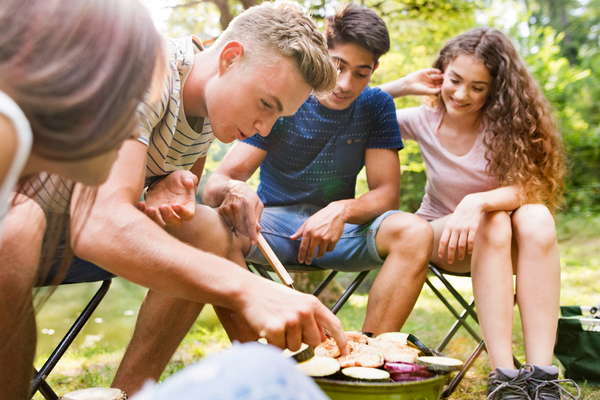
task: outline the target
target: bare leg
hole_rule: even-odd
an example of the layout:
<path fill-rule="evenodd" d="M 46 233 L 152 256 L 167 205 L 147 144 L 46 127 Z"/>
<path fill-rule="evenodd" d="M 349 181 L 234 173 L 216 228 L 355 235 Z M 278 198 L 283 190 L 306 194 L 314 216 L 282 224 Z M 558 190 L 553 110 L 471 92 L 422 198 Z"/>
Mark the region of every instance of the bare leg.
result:
<path fill-rule="evenodd" d="M 509 215 L 505 212 L 483 213 L 479 229 L 475 240 L 474 251 L 471 257 L 467 256 L 463 260 L 448 264 L 447 259 L 440 259 L 437 254 L 439 241 L 445 225 L 450 216 L 437 220 L 432 223 L 435 233 L 435 241 L 432 261 L 439 267 L 448 271 L 459 272 L 468 272 L 470 265 L 474 295 L 480 324 L 492 367 L 514 368 L 512 357 L 512 327 L 514 292 L 513 281 L 513 268 L 511 259 L 512 235 L 511 221 Z"/>
<path fill-rule="evenodd" d="M 517 280 L 517 295 L 523 329 L 526 357 L 527 363 L 544 366 L 551 366 L 559 312 L 560 282 L 560 263 L 554 219 L 549 211 L 545 206 L 537 204 L 523 206 L 515 211 L 512 216 L 514 239 L 518 248 L 516 282 Z"/>
<path fill-rule="evenodd" d="M 475 241 L 471 264 L 472 272 L 473 289 L 479 320 L 490 361 L 493 370 L 498 367 L 509 368 L 514 368 L 512 356 L 512 328 L 514 301 L 513 270 L 511 257 L 512 233 L 510 218 L 506 212 L 484 213 Z"/>
<path fill-rule="evenodd" d="M 399 331 L 410 314 L 425 282 L 430 255 L 432 250 L 433 236 L 433 230 L 428 222 L 412 214 L 403 213 L 391 215 L 384 220 L 376 236 L 376 243 L 378 252 L 385 261 L 370 291 L 366 318 L 362 330 L 377 334 L 385 332 Z"/>
<path fill-rule="evenodd" d="M 35 282 L 46 218 L 41 210 L 33 201 L 29 200 L 12 208 L 4 220 L 3 236 L 0 246 L 0 268 L 2 275 L 0 279 L 0 361 L 0 388 L 2 388 L 2 398 L 22 400 L 28 398 L 29 387 L 33 374 L 33 362 L 35 354 L 36 337 L 35 320 L 32 297 L 32 289 Z"/>
<path fill-rule="evenodd" d="M 130 395 L 136 393 L 147 379 L 158 380 L 168 362 L 202 310 L 203 304 L 177 298 L 150 290 L 142 303 L 133 336 L 111 386 L 125 391 Z M 244 261 L 239 245 L 229 229 L 222 221 L 215 211 L 207 207 L 198 205 L 196 211 L 195 218 L 191 221 L 184 223 L 180 229 L 169 232 L 179 239 L 193 246 L 230 259 L 236 262 Z M 245 329 L 245 324 L 231 316 L 231 311 L 217 308 L 216 310 L 231 339 L 242 340 L 248 335 L 249 328 Z"/>

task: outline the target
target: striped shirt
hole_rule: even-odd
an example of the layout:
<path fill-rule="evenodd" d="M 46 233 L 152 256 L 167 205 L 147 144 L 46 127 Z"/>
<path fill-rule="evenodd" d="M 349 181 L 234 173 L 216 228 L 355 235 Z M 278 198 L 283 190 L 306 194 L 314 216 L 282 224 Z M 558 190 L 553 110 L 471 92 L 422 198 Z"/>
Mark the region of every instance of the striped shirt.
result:
<path fill-rule="evenodd" d="M 183 88 L 194 62 L 194 55 L 202 50 L 202 45 L 196 37 L 191 36 L 183 40 L 167 40 L 167 50 L 169 57 L 169 73 L 164 82 L 162 93 L 153 104 L 143 101 L 138 108 L 138 112 L 141 126 L 141 136 L 138 140 L 148 146 L 146 169 L 146 183 L 150 177 L 165 175 L 177 170 L 189 170 L 199 158 L 206 157 L 214 138 L 208 119 L 198 118 L 194 127 L 190 126 L 185 116 L 182 95 Z"/>
<path fill-rule="evenodd" d="M 193 129 L 189 124 L 185 116 L 181 93 L 186 80 L 192 68 L 195 54 L 202 50 L 202 44 L 196 37 L 192 36 L 179 40 L 166 39 L 169 72 L 163 83 L 163 90 L 152 104 L 144 100 L 138 107 L 138 116 L 141 127 L 141 135 L 138 140 L 148 146 L 146 169 L 146 186 L 149 179 L 155 176 L 167 175 L 171 172 L 184 169 L 189 170 L 199 158 L 205 157 L 214 138 L 208 119 L 198 118 Z M 68 208 L 73 182 L 54 175 L 41 174 L 40 176 L 32 177 L 25 189 L 27 194 L 35 200 L 45 211 L 62 212 L 69 212 Z"/>

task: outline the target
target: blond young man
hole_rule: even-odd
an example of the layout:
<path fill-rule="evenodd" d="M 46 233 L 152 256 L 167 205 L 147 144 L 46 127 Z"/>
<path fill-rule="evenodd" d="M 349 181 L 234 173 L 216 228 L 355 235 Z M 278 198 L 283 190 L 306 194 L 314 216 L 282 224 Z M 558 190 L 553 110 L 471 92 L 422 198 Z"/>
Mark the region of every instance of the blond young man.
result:
<path fill-rule="evenodd" d="M 203 194 L 204 203 L 219 208 L 220 215 L 238 232 L 234 247 L 239 253 L 231 258 L 267 263 L 255 247 L 258 231 L 262 232 L 279 258 L 286 264 L 307 264 L 326 269 L 353 271 L 382 268 L 371 290 L 363 330 L 379 333 L 399 330 L 410 313 L 421 290 L 427 271 L 433 233 L 428 223 L 415 215 L 398 211 L 400 191 L 398 149 L 403 147 L 392 98 L 388 94 L 366 87 L 381 58 L 389 49 L 389 35 L 384 22 L 374 11 L 355 5 L 340 7 L 335 16 L 327 19 L 326 31 L 330 56 L 337 63 L 339 74 L 333 95 L 323 99 L 309 98 L 294 115 L 276 122 L 269 136 L 259 134 L 235 144 L 209 180 Z M 434 93 L 437 89 L 429 70 L 422 70 L 404 77 L 402 95 Z M 150 192 L 148 201 L 166 210 L 177 206 L 169 190 L 164 188 Z M 354 199 L 356 176 L 365 164 L 370 192 Z M 244 182 L 261 166 L 261 184 L 258 194 Z M 190 239 L 201 235 L 200 225 L 186 222 L 180 228 Z M 256 339 L 251 330 L 243 330 L 238 325 L 235 338 L 241 341 Z M 187 332 L 190 326 L 181 321 L 168 327 L 170 332 Z M 168 218 L 163 221 L 170 226 L 178 226 L 178 219 Z M 279 347 L 294 342 L 280 337 Z"/>
<path fill-rule="evenodd" d="M 171 70 L 164 83 L 164 96 L 156 103 L 144 103 L 139 107 L 142 138 L 125 144 L 106 184 L 100 188 L 92 211 L 83 229 L 79 231 L 74 251 L 78 257 L 69 273 L 76 279 L 77 270 L 93 271 L 92 263 L 113 274 L 150 288 L 141 308 L 132 340 L 112 385 L 134 394 L 146 379 L 158 380 L 169 359 L 187 331 L 181 330 L 174 333 L 164 328 L 176 323 L 191 326 L 205 303 L 213 304 L 227 331 L 234 332 L 239 325 L 281 347 L 298 348 L 301 342 L 316 345 L 324 339 L 323 328 L 327 329 L 344 349 L 346 343 L 340 321 L 315 298 L 263 279 L 239 267 L 245 262 L 230 230 L 213 209 L 195 204 L 195 191 L 204 166 L 206 151 L 214 136 L 226 143 L 258 133 L 266 136 L 277 119 L 294 113 L 312 92 L 321 95 L 330 93 L 335 84 L 335 69 L 328 56 L 324 40 L 313 22 L 295 3 L 279 1 L 251 8 L 236 18 L 211 48 L 202 51 L 192 39 L 170 43 L 168 54 Z M 176 193 L 178 201 L 168 206 L 153 208 L 151 203 L 138 205 L 147 215 L 135 209 L 142 192 L 149 183 L 151 191 Z M 79 226 L 80 221 L 74 218 L 73 225 Z"/>

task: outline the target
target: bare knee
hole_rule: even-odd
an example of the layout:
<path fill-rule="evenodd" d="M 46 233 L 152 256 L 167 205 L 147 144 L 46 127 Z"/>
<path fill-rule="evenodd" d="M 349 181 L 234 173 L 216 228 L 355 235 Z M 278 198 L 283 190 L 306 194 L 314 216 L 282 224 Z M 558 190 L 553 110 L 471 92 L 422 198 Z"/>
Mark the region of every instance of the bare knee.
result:
<path fill-rule="evenodd" d="M 512 216 L 512 226 L 517 243 L 526 243 L 539 249 L 548 249 L 556 244 L 557 238 L 554 218 L 546 206 L 539 204 L 529 204 L 521 207 L 514 212 Z"/>
<path fill-rule="evenodd" d="M 180 228 L 176 230 L 170 230 L 168 232 L 180 240 L 189 244 L 201 250 L 209 252 L 222 257 L 227 257 L 231 252 L 234 245 L 234 237 L 231 230 L 220 217 L 216 211 L 209 207 L 197 204 L 194 218 L 190 221 L 184 222 Z"/>
<path fill-rule="evenodd" d="M 19 280 L 33 281 L 38 267 L 43 238 L 46 226 L 46 220 L 43 210 L 32 200 L 27 198 L 18 200 L 18 204 L 12 207 L 4 219 L 2 237 L 0 245 L 0 264 L 3 270 L 3 280 L 6 281 L 9 277 Z"/>
<path fill-rule="evenodd" d="M 511 219 L 507 212 L 503 211 L 498 211 L 492 212 L 483 213 L 476 239 L 476 245 L 483 245 L 487 250 L 500 249 L 510 249 L 512 241 L 512 228 Z"/>
<path fill-rule="evenodd" d="M 401 255 L 410 257 L 419 256 L 429 257 L 432 251 L 434 232 L 430 224 L 425 220 L 413 214 L 407 213 L 398 213 L 387 217 L 383 222 L 376 236 L 376 240 L 378 251 L 386 256 L 395 252 L 401 252 Z"/>

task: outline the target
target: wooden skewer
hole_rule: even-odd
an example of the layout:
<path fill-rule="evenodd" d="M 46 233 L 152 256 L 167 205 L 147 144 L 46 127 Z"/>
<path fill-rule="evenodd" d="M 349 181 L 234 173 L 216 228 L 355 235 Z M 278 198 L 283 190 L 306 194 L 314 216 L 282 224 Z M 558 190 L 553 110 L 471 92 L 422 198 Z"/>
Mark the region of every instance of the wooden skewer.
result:
<path fill-rule="evenodd" d="M 264 255 L 273 269 L 284 284 L 294 290 L 293 281 L 291 277 L 285 268 L 279 260 L 261 233 L 259 231 L 258 236 L 258 246 L 261 251 Z"/>

